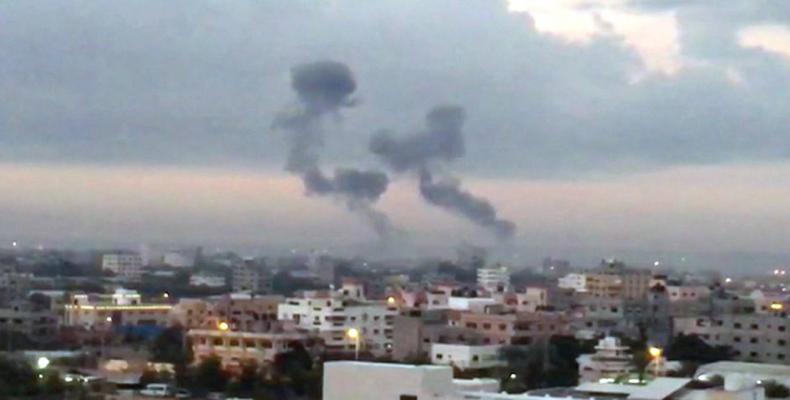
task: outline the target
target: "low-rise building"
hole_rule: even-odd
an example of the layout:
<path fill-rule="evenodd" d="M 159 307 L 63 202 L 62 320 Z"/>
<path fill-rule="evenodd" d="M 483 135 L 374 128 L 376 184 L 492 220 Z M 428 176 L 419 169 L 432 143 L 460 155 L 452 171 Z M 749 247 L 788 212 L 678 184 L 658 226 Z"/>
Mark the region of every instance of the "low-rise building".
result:
<path fill-rule="evenodd" d="M 633 361 L 633 357 L 629 352 L 629 348 L 621 344 L 619 339 L 615 337 L 605 337 L 599 341 L 595 348 L 596 352 L 593 354 L 585 354 L 581 355 L 576 359 L 579 366 L 579 378 L 580 382 L 590 382 L 613 381 L 618 378 L 632 374 L 636 371 Z"/>
<path fill-rule="evenodd" d="M 477 345 L 435 343 L 431 345 L 431 363 L 437 365 L 449 365 L 462 370 L 473 369 L 482 369 L 496 367 L 504 364 L 504 361 L 500 359 L 499 352 L 502 347 L 501 345 Z"/>
<path fill-rule="evenodd" d="M 69 303 L 65 305 L 63 324 L 69 326 L 77 326 L 90 329 L 108 330 L 115 326 L 149 325 L 168 326 L 170 319 L 171 304 L 161 303 L 143 303 L 140 295 L 137 291 L 122 289 L 117 289 L 112 295 L 94 294 L 75 294 L 71 296 Z"/>
<path fill-rule="evenodd" d="M 188 329 L 214 329 L 222 322 L 227 323 L 230 328 L 236 331 L 261 332 L 270 330 L 272 323 L 277 322 L 277 311 L 279 304 L 285 301 L 284 296 L 274 295 L 255 295 L 248 293 L 233 293 L 204 299 L 182 299 L 171 309 L 171 317 L 172 321 Z"/>
<path fill-rule="evenodd" d="M 493 267 L 481 268 L 477 270 L 477 282 L 480 287 L 489 292 L 502 292 L 508 290 L 510 283 L 510 275 L 507 267 L 498 265 Z"/>

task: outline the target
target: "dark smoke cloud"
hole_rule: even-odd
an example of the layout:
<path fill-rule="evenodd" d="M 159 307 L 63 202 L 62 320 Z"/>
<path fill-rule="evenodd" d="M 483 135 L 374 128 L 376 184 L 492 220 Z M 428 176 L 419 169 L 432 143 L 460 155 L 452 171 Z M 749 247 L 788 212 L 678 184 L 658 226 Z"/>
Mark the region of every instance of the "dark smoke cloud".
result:
<path fill-rule="evenodd" d="M 420 172 L 419 183 L 420 193 L 426 200 L 435 205 L 449 210 L 461 215 L 479 225 L 491 229 L 499 239 L 509 239 L 514 235 L 516 226 L 513 222 L 498 218 L 496 210 L 488 201 L 463 190 L 457 180 L 446 179 L 441 181 L 434 181 L 432 175 L 426 168 Z"/>
<path fill-rule="evenodd" d="M 515 234 L 515 223 L 498 218 L 496 210 L 491 203 L 462 189 L 459 180 L 453 179 L 435 180 L 431 171 L 435 162 L 448 162 L 463 156 L 465 149 L 462 129 L 465 117 L 464 111 L 461 107 L 448 105 L 434 107 L 426 116 L 426 129 L 412 136 L 401 138 L 395 138 L 388 132 L 381 132 L 373 137 L 369 147 L 370 151 L 377 155 L 392 169 L 399 172 L 410 171 L 419 174 L 419 186 L 422 197 L 430 203 L 462 216 L 479 225 L 493 231 L 499 239 L 510 239 Z"/>
<path fill-rule="evenodd" d="M 455 106 L 438 106 L 431 110 L 426 117 L 427 130 L 416 135 L 400 139 L 393 138 L 390 132 L 382 132 L 374 136 L 369 147 L 371 151 L 379 156 L 393 169 L 400 172 L 422 168 L 431 160 L 439 160 L 450 161 L 463 156 L 465 149 L 461 130 L 465 118 L 465 114 L 462 108 Z"/>
<path fill-rule="evenodd" d="M 352 97 L 357 86 L 351 70 L 344 64 L 332 61 L 323 61 L 296 66 L 291 71 L 291 85 L 297 95 L 300 105 L 296 109 L 281 113 L 275 118 L 274 127 L 288 132 L 289 148 L 286 170 L 301 176 L 307 195 L 330 196 L 342 199 L 348 208 L 364 218 L 382 240 L 388 240 L 396 231 L 386 215 L 372 208 L 372 204 L 378 200 L 388 187 L 389 179 L 385 173 L 377 171 L 366 171 L 339 167 L 331 178 L 322 172 L 320 164 L 320 153 L 323 146 L 322 121 L 325 116 L 338 115 L 341 109 L 355 106 L 356 102 Z"/>

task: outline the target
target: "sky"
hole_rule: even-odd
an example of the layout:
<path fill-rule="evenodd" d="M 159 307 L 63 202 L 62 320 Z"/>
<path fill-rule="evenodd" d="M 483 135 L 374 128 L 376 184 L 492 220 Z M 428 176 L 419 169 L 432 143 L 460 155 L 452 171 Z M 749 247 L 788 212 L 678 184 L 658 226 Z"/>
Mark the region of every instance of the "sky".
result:
<path fill-rule="evenodd" d="M 345 167 L 386 171 L 391 183 L 373 208 L 388 216 L 403 236 L 394 247 L 400 255 L 426 248 L 448 250 L 464 242 L 492 246 L 528 263 L 550 255 L 587 263 L 610 255 L 645 262 L 653 258 L 715 268 L 768 268 L 789 261 L 787 242 L 790 196 L 790 4 L 783 0 L 469 0 L 151 1 L 0 2 L 0 208 L 0 241 L 52 246 L 131 246 L 141 243 L 255 248 L 326 248 L 383 251 L 374 232 L 359 214 L 338 198 L 307 195 L 299 177 L 286 171 L 290 134 L 272 125 L 278 113 L 300 106 L 291 84 L 292 67 L 326 59 L 348 65 L 356 83 L 353 104 L 321 120 L 321 161 L 326 171 Z M 421 200 L 415 175 L 392 170 L 368 149 L 371 138 L 383 129 L 400 138 L 423 132 L 429 110 L 446 103 L 463 107 L 464 154 L 437 167 L 444 178 L 491 204 L 499 217 L 515 223 L 515 235 L 507 243 L 456 213 Z"/>

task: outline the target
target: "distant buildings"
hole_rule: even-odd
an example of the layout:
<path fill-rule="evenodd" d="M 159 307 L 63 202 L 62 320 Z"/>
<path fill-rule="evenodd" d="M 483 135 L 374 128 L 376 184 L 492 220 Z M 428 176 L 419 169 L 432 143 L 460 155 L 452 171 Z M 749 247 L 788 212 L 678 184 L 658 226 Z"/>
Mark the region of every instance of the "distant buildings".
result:
<path fill-rule="evenodd" d="M 703 316 L 675 318 L 674 323 L 676 333 L 693 334 L 698 336 L 710 345 L 717 346 L 728 346 L 733 349 L 738 360 L 772 363 L 787 363 L 790 359 L 790 319 L 782 312 L 773 315 L 767 314 L 727 314 L 708 317 Z"/>
<path fill-rule="evenodd" d="M 237 263 L 232 266 L 232 287 L 234 292 L 271 293 L 271 277 L 262 265 L 255 264 L 252 260 L 245 260 L 242 262 Z"/>
<path fill-rule="evenodd" d="M 115 253 L 110 253 L 102 255 L 101 266 L 102 270 L 109 271 L 122 278 L 132 281 L 139 281 L 142 273 L 143 262 L 141 257 L 139 254 L 127 252 L 119 252 Z"/>
<path fill-rule="evenodd" d="M 200 287 L 215 288 L 224 288 L 227 284 L 225 276 L 204 274 L 193 274 L 190 278 L 189 282 L 190 286 Z"/>
<path fill-rule="evenodd" d="M 507 267 L 501 266 L 492 266 L 494 267 L 480 268 L 477 271 L 477 282 L 480 287 L 489 292 L 502 292 L 507 290 L 510 285 L 510 276 Z"/>

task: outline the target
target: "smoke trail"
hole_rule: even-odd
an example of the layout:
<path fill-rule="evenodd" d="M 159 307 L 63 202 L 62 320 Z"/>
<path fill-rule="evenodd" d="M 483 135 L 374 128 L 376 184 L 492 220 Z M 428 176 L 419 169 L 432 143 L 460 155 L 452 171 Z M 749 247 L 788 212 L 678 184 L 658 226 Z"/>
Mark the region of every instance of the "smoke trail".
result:
<path fill-rule="evenodd" d="M 321 196 L 330 195 L 342 200 L 350 210 L 363 217 L 383 241 L 389 239 L 395 230 L 386 215 L 372 208 L 372 203 L 376 202 L 387 189 L 389 182 L 388 176 L 382 172 L 340 168 L 335 171 L 333 176 L 326 176 L 320 169 L 320 152 L 323 146 L 322 121 L 326 115 L 334 115 L 339 116 L 342 109 L 355 106 L 356 102 L 352 97 L 357 86 L 351 70 L 344 64 L 331 61 L 323 61 L 295 66 L 291 72 L 291 85 L 299 101 L 299 107 L 276 116 L 273 127 L 288 132 L 289 148 L 286 170 L 301 176 L 307 194 Z"/>
<path fill-rule="evenodd" d="M 448 162 L 463 156 L 465 147 L 462 131 L 465 115 L 462 107 L 446 105 L 433 108 L 426 116 L 426 129 L 414 135 L 400 139 L 393 138 L 391 132 L 380 132 L 372 138 L 369 147 L 370 151 L 379 156 L 389 167 L 398 172 L 410 171 L 418 174 L 420 194 L 428 202 L 462 216 L 482 227 L 489 229 L 500 239 L 509 239 L 515 234 L 515 224 L 511 222 L 497 217 L 497 212 L 491 203 L 462 189 L 459 179 L 449 178 L 439 181 L 434 180 L 431 167 L 438 162 Z"/>

